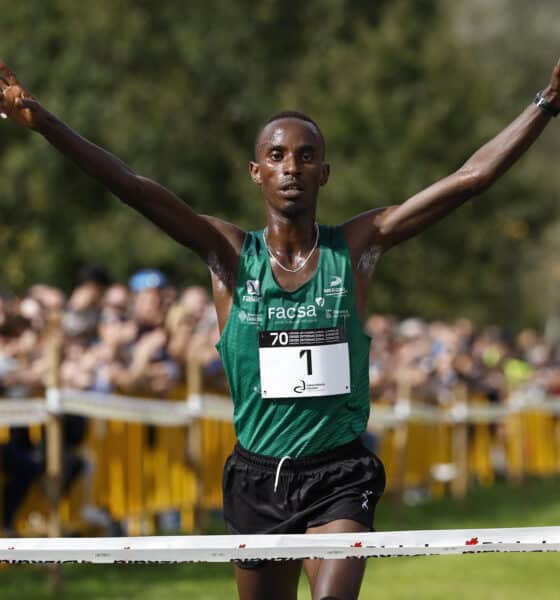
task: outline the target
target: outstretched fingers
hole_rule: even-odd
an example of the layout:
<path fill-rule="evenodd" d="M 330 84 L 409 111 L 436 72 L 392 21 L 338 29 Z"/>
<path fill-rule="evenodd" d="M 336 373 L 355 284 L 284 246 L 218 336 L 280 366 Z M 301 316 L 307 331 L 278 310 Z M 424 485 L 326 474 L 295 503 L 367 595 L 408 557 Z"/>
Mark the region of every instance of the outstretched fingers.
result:
<path fill-rule="evenodd" d="M 28 109 L 32 110 L 36 109 L 37 105 L 37 101 L 33 99 L 33 98 L 29 96 L 24 96 L 26 97 L 21 97 L 16 99 L 15 104 L 16 108 L 21 109 Z"/>

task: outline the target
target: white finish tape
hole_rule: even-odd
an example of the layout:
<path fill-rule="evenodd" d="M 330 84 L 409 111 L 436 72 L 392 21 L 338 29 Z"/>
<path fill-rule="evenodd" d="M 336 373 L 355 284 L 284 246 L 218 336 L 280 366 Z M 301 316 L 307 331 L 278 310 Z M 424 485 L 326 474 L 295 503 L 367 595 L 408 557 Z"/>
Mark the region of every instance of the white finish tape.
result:
<path fill-rule="evenodd" d="M 262 559 L 273 560 L 317 558 L 382 557 L 486 553 L 491 552 L 560 552 L 560 527 L 533 527 L 531 528 L 446 530 L 389 532 L 349 534 L 277 535 L 237 535 L 107 538 L 34 538 L 0 539 L 0 563 L 165 563 L 188 562 L 228 562 L 234 560 L 251 560 Z"/>

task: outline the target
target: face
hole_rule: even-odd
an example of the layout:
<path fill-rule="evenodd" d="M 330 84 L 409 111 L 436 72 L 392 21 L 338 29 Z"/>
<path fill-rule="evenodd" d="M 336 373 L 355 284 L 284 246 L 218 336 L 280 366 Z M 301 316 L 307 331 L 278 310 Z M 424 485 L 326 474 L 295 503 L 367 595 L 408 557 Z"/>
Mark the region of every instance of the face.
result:
<path fill-rule="evenodd" d="M 122 312 L 125 313 L 127 309 L 129 301 L 130 293 L 127 287 L 121 284 L 112 284 L 106 291 L 103 297 L 102 302 L 103 307 L 113 308 Z"/>
<path fill-rule="evenodd" d="M 163 315 L 162 311 L 160 290 L 155 288 L 147 288 L 137 292 L 134 302 L 134 319 L 138 322 L 150 326 L 158 326 L 163 320 Z"/>
<path fill-rule="evenodd" d="M 185 313 L 195 318 L 197 321 L 201 319 L 207 308 L 209 303 L 209 299 L 207 291 L 203 288 L 198 286 L 191 286 L 184 291 L 181 300 L 182 307 Z"/>
<path fill-rule="evenodd" d="M 256 161 L 250 163 L 250 171 L 253 181 L 261 187 L 268 207 L 286 216 L 293 216 L 315 209 L 319 188 L 327 183 L 329 172 L 329 165 L 324 162 L 324 146 L 321 138 L 313 124 L 294 118 L 286 118 L 271 122 L 262 131 L 257 141 Z"/>
<path fill-rule="evenodd" d="M 98 331 L 101 341 L 111 346 L 131 343 L 136 337 L 138 328 L 135 322 L 127 319 L 119 309 L 111 307 L 105 307 L 101 312 L 99 322 Z"/>

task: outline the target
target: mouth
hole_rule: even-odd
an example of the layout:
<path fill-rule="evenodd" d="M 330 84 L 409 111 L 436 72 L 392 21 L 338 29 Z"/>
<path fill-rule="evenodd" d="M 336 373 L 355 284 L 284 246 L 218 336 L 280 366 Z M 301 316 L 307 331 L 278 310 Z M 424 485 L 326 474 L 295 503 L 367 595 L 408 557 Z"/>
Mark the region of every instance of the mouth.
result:
<path fill-rule="evenodd" d="M 289 182 L 280 186 L 280 193 L 283 197 L 290 198 L 296 197 L 301 195 L 304 191 L 303 187 L 300 183 L 296 182 Z"/>

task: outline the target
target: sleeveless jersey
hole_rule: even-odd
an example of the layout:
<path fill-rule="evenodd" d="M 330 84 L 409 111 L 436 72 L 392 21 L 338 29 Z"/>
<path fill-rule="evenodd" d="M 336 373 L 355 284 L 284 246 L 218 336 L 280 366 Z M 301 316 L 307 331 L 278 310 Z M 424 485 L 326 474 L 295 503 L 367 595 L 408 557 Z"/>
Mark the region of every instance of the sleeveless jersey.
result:
<path fill-rule="evenodd" d="M 261 231 L 248 233 L 241 252 L 238 279 L 228 320 L 217 346 L 228 380 L 234 404 L 234 426 L 240 445 L 251 452 L 276 457 L 288 456 L 297 457 L 318 454 L 354 440 L 365 430 L 370 409 L 368 372 L 370 337 L 365 333 L 355 305 L 351 258 L 340 227 L 320 226 L 319 240 L 320 254 L 315 274 L 306 282 L 293 292 L 284 291 L 276 282 Z"/>

